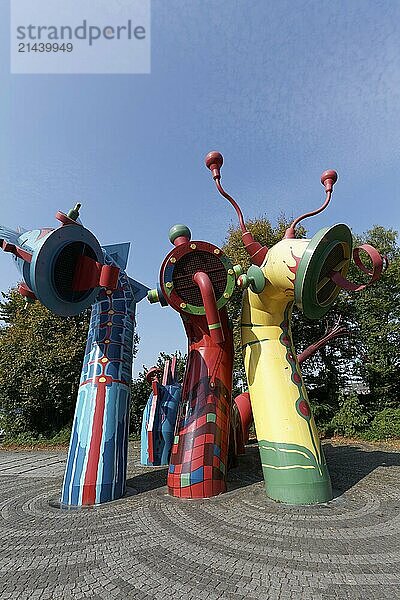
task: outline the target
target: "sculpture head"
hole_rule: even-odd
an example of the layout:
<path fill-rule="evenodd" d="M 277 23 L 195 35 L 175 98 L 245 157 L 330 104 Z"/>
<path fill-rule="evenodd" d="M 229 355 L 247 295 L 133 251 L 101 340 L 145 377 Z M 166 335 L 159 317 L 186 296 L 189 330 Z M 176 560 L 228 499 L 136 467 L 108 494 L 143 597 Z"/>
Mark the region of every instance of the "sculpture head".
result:
<path fill-rule="evenodd" d="M 331 199 L 333 187 L 337 180 L 337 172 L 332 170 L 324 171 L 321 177 L 321 182 L 325 189 L 326 197 L 321 207 L 316 210 L 306 213 L 295 219 L 286 231 L 283 239 L 270 248 L 263 247 L 255 241 L 245 227 L 242 213 L 238 205 L 222 188 L 220 170 L 223 163 L 222 155 L 213 151 L 206 156 L 206 166 L 211 169 L 219 191 L 234 207 L 238 215 L 243 241 L 253 264 L 246 275 L 241 275 L 238 279 L 238 285 L 244 289 L 248 287 L 254 294 L 258 294 L 261 302 L 266 297 L 284 301 L 294 301 L 298 308 L 310 319 L 322 318 L 328 311 L 342 289 L 352 289 L 356 291 L 364 288 L 366 284 L 359 286 L 347 281 L 346 277 L 353 253 L 356 265 L 371 277 L 370 283 L 379 278 L 383 268 L 383 259 L 375 249 L 367 245 L 361 247 L 371 258 L 373 265 L 371 272 L 359 259 L 359 249 L 352 250 L 352 233 L 346 224 L 339 224 L 321 229 L 310 239 L 295 238 L 296 226 L 304 219 L 322 212 L 328 205 Z M 256 244 L 260 247 L 254 252 Z"/>
<path fill-rule="evenodd" d="M 116 267 L 104 264 L 104 255 L 99 243 L 95 236 L 77 221 L 80 204 L 67 214 L 58 212 L 56 217 L 62 224 L 57 228 L 44 228 L 19 233 L 0 226 L 0 243 L 3 250 L 12 254 L 23 280 L 18 289 L 23 296 L 30 300 L 37 299 L 55 314 L 66 316 L 78 314 L 93 304 L 102 286 L 113 290 L 117 283 L 119 271 Z"/>
<path fill-rule="evenodd" d="M 148 298 L 151 303 L 159 302 L 164 306 L 168 304 L 184 316 L 205 316 L 209 327 L 209 334 L 218 343 L 223 342 L 219 312 L 227 303 L 232 296 L 235 286 L 235 275 L 239 274 L 239 268 L 233 266 L 228 258 L 221 249 L 208 242 L 200 241 L 191 241 L 191 232 L 187 226 L 179 224 L 172 227 L 169 233 L 170 242 L 175 246 L 163 261 L 160 272 L 160 282 L 157 289 L 149 291 Z"/>

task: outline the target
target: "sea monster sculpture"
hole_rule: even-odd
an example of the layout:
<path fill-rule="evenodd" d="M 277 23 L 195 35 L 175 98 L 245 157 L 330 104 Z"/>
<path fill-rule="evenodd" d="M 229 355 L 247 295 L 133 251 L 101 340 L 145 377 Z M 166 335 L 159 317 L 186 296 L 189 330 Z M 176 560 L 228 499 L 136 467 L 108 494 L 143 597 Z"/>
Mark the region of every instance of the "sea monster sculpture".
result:
<path fill-rule="evenodd" d="M 223 163 L 222 154 L 213 151 L 206 156 L 206 165 L 211 171 L 218 190 L 234 207 L 238 216 L 244 245 L 253 263 L 247 273 L 238 277 L 238 283 L 244 290 L 241 322 L 242 346 L 248 384 L 262 464 L 267 495 L 275 500 L 292 504 L 311 504 L 332 500 L 331 482 L 293 344 L 290 323 L 292 309 L 294 304 L 310 319 L 319 319 L 327 313 L 341 289 L 360 291 L 380 277 L 385 262 L 376 249 L 367 244 L 353 250 L 352 234 L 347 225 L 339 224 L 321 229 L 310 239 L 295 238 L 295 228 L 302 219 L 320 213 L 329 204 L 337 175 L 335 171 L 325 171 L 320 178 L 326 193 L 326 200 L 319 209 L 297 217 L 286 231 L 283 239 L 269 249 L 256 242 L 246 227 L 241 210 L 235 201 L 222 187 L 220 170 Z M 345 278 L 353 255 L 355 265 L 370 276 L 368 284 L 353 284 Z M 372 270 L 368 269 L 360 260 L 360 251 L 365 252 L 372 260 Z"/>
<path fill-rule="evenodd" d="M 56 229 L 44 228 L 20 233 L 0 226 L 0 242 L 3 250 L 12 254 L 23 279 L 17 290 L 29 301 L 38 300 L 55 314 L 62 316 L 75 315 L 92 306 L 92 310 L 87 343 L 81 377 L 61 498 L 61 505 L 68 506 L 90 505 L 116 499 L 125 494 L 131 374 L 133 351 L 136 303 L 146 296 L 148 288 L 127 276 L 124 271 L 128 259 L 129 243 L 101 247 L 94 235 L 80 223 L 79 216 L 80 203 L 67 214 L 59 212 L 55 215 L 62 225 Z"/>
<path fill-rule="evenodd" d="M 146 378 L 153 388 L 143 412 L 141 434 L 141 464 L 147 466 L 153 466 L 168 465 L 173 442 L 177 413 L 181 398 L 181 386 L 176 379 L 176 355 L 170 360 L 166 360 L 160 384 L 161 370 L 155 366 L 147 372 Z"/>
<path fill-rule="evenodd" d="M 160 302 L 164 307 L 168 304 L 180 313 L 188 339 L 188 356 L 182 391 L 182 400 L 179 408 L 167 479 L 169 495 L 182 498 L 202 498 L 214 496 L 226 491 L 226 479 L 230 422 L 233 357 L 232 327 L 229 321 L 226 306 L 235 288 L 235 275 L 240 274 L 241 268 L 233 266 L 221 249 L 208 242 L 191 240 L 190 230 L 185 225 L 176 225 L 170 229 L 169 237 L 174 246 L 161 265 L 159 288 L 148 292 L 149 302 Z"/>
<path fill-rule="evenodd" d="M 232 405 L 232 413 L 231 420 L 232 424 L 231 435 L 233 448 L 230 452 L 235 456 L 240 455 L 245 453 L 245 446 L 249 439 L 249 430 L 253 420 L 253 416 L 251 407 L 250 394 L 246 391 L 234 398 Z M 346 327 L 341 325 L 341 320 L 340 316 L 334 326 L 327 330 L 324 336 L 309 346 L 297 356 L 299 365 L 311 357 L 320 349 L 334 340 L 339 337 L 346 336 L 350 334 Z"/>
<path fill-rule="evenodd" d="M 141 433 L 141 464 L 145 466 L 168 466 L 173 443 L 176 419 L 181 398 L 181 385 L 176 378 L 176 356 L 165 362 L 163 374 L 158 367 L 150 368 L 146 375 L 146 379 L 153 388 L 143 411 Z M 229 442 L 229 451 L 228 470 L 237 464 L 236 457 L 245 453 L 245 446 L 249 438 L 249 429 L 253 421 L 249 392 L 245 392 L 233 398 L 231 410 L 231 426 Z M 299 364 L 310 357 L 322 347 L 331 342 L 338 337 L 350 334 L 346 328 L 340 325 L 340 320 L 330 329 L 326 331 L 325 335 L 307 348 L 298 356 Z"/>

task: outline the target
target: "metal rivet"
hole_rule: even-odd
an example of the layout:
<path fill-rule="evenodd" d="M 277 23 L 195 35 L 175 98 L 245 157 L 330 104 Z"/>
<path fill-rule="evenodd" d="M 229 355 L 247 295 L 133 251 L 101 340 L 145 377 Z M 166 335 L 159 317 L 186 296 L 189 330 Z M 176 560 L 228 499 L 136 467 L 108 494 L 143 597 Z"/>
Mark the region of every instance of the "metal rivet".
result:
<path fill-rule="evenodd" d="M 107 326 L 112 326 L 112 322 L 110 320 L 108 323 L 107 321 Z"/>
<path fill-rule="evenodd" d="M 100 377 L 99 380 L 99 382 L 103 383 L 106 382 L 106 378 L 104 377 Z"/>
<path fill-rule="evenodd" d="M 224 298 L 228 299 L 230 296 L 229 294 L 225 292 L 224 294 Z"/>
<path fill-rule="evenodd" d="M 165 284 L 167 288 L 171 288 L 173 287 L 173 283 L 171 282 L 166 282 L 166 284 Z"/>
<path fill-rule="evenodd" d="M 220 254 L 221 251 L 219 250 L 221 249 L 215 248 L 214 251 L 215 254 Z"/>
<path fill-rule="evenodd" d="M 186 308 L 187 304 L 183 302 L 180 304 L 180 308 Z"/>
<path fill-rule="evenodd" d="M 171 263 L 175 263 L 176 262 L 176 258 L 175 257 L 171 257 L 170 260 Z"/>
<path fill-rule="evenodd" d="M 101 360 L 102 363 L 104 363 L 108 362 L 108 359 L 105 357 L 104 356 Z"/>
<path fill-rule="evenodd" d="M 229 269 L 228 272 L 229 275 L 233 275 L 234 273 L 233 269 Z"/>
<path fill-rule="evenodd" d="M 190 248 L 194 250 L 194 248 L 195 250 L 197 246 L 195 245 L 197 244 L 192 243 L 191 245 L 190 243 Z"/>

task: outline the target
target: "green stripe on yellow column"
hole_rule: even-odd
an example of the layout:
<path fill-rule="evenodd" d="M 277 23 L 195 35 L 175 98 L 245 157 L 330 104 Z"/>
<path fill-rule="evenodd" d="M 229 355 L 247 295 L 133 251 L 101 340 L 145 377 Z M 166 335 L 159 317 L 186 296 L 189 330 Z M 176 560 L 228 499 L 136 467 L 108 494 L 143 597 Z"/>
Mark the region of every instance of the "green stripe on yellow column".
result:
<path fill-rule="evenodd" d="M 331 498 L 331 492 L 330 481 L 325 460 L 318 464 L 313 453 L 307 447 L 294 444 L 282 443 L 260 440 L 259 447 L 267 494 L 270 498 L 291 504 L 311 504 L 321 502 L 325 502 Z"/>

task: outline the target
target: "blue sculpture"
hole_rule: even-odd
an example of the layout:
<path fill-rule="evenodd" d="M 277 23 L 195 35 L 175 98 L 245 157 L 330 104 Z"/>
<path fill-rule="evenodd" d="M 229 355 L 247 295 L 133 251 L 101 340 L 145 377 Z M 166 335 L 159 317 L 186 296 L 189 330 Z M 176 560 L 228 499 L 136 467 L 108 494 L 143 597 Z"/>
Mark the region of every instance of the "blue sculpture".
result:
<path fill-rule="evenodd" d="M 143 413 L 141 433 L 141 464 L 148 466 L 168 465 L 173 442 L 177 413 L 181 397 L 181 386 L 176 380 L 176 356 L 170 361 L 166 361 L 161 385 L 159 382 L 160 370 L 156 368 L 151 369 L 147 374 L 147 379 L 152 386 L 152 390 Z"/>
<path fill-rule="evenodd" d="M 12 253 L 23 278 L 18 290 L 29 302 L 37 299 L 54 313 L 63 316 L 74 315 L 93 305 L 64 480 L 61 501 L 65 505 L 90 505 L 120 498 L 125 493 L 130 397 L 130 387 L 133 352 L 136 303 L 145 297 L 148 289 L 125 274 L 130 243 L 101 247 L 94 235 L 78 221 L 80 204 L 67 214 L 58 212 L 56 216 L 62 225 L 56 229 L 41 229 L 19 233 L 0 226 L 0 244 L 4 251 Z"/>

